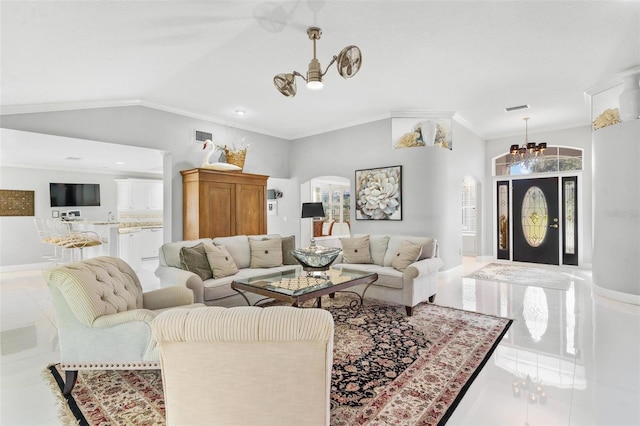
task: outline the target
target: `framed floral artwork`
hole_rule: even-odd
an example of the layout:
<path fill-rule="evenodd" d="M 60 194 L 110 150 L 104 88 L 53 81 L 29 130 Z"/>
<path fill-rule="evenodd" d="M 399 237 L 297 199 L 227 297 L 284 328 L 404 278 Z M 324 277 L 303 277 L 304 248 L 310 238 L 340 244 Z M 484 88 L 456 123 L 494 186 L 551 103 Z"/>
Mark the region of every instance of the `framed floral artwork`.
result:
<path fill-rule="evenodd" d="M 401 192 L 402 184 L 402 166 L 392 166 L 390 167 L 356 170 L 355 175 L 355 186 L 356 198 L 355 203 L 356 211 L 355 216 L 357 220 L 402 220 L 402 196 Z"/>

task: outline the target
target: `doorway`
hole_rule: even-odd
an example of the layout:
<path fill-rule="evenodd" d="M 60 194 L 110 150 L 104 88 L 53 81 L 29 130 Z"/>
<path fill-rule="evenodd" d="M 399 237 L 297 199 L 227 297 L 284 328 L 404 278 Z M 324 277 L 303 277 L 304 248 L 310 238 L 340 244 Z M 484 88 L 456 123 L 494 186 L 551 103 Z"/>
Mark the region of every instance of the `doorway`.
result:
<path fill-rule="evenodd" d="M 559 225 L 558 178 L 554 177 L 545 178 L 516 180 L 512 181 L 513 189 L 513 260 L 525 262 L 559 265 Z"/>

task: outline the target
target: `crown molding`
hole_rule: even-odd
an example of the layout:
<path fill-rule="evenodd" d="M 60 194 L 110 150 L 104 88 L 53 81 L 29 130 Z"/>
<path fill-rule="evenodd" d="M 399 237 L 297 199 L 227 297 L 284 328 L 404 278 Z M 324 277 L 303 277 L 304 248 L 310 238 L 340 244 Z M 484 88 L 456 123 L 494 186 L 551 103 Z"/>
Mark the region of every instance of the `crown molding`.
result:
<path fill-rule="evenodd" d="M 135 99 L 131 100 L 86 101 L 37 104 L 14 105 L 4 106 L 0 106 L 0 116 L 9 115 L 41 113 L 67 111 L 106 108 L 140 106 L 171 113 L 195 119 L 209 122 L 225 126 L 232 126 L 235 128 L 243 130 L 283 139 L 290 140 L 290 138 L 281 134 L 277 134 L 260 129 L 251 127 L 210 115 L 197 113 L 141 99 Z"/>

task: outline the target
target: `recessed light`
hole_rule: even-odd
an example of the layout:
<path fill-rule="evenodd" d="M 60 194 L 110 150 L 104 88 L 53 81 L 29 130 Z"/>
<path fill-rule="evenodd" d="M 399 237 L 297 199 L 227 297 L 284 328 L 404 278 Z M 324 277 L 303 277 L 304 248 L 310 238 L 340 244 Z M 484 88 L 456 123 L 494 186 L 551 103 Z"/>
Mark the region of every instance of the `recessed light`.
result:
<path fill-rule="evenodd" d="M 66 160 L 71 160 L 76 161 L 84 159 L 81 157 L 75 157 L 69 156 L 71 157 L 67 157 Z"/>
<path fill-rule="evenodd" d="M 116 164 L 119 165 L 124 165 L 125 163 L 121 161 L 117 161 Z"/>
<path fill-rule="evenodd" d="M 241 116 L 246 114 L 246 111 L 241 109 L 236 109 L 235 112 L 235 114 Z"/>

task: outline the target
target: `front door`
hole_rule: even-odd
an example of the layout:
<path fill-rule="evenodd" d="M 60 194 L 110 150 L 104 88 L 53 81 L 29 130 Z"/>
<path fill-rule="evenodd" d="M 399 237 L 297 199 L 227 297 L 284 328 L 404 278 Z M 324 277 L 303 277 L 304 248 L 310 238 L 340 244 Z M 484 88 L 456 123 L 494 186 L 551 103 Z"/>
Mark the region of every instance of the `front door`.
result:
<path fill-rule="evenodd" d="M 513 188 L 513 260 L 518 261 L 559 265 L 559 230 L 558 197 L 558 178 L 547 178 L 516 180 L 512 182 Z"/>

